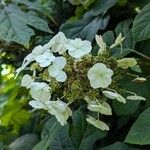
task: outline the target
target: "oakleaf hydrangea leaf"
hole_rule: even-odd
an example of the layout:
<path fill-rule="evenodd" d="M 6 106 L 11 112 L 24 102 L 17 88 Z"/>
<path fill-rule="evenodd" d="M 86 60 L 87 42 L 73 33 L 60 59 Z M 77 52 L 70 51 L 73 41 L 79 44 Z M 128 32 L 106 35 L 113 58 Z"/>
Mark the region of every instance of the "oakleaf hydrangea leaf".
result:
<path fill-rule="evenodd" d="M 18 6 L 11 4 L 7 5 L 9 6 L 2 6 L 4 7 L 0 9 L 0 23 L 1 21 L 0 28 L 0 38 L 5 41 L 8 42 L 14 42 L 27 46 L 30 40 L 31 36 L 35 35 L 34 34 L 34 31 L 27 25 L 29 25 L 36 28 L 37 29 L 46 32 L 52 33 L 47 24 L 43 19 L 37 16 L 33 13 L 26 13 L 21 10 Z"/>

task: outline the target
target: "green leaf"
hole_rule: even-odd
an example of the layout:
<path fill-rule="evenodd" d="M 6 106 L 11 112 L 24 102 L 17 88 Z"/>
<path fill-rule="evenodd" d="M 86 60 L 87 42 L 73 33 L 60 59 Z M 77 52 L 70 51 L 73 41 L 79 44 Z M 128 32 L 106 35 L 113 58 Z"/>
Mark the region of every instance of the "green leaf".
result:
<path fill-rule="evenodd" d="M 73 125 L 72 138 L 73 146 L 74 144 L 75 149 L 84 150 L 90 150 L 92 149 L 95 142 L 100 139 L 104 138 L 106 136 L 107 132 L 103 131 L 100 130 L 88 124 L 87 123 L 85 118 L 87 117 L 85 115 L 80 109 L 75 112 L 74 113 L 72 117 L 73 121 Z"/>
<path fill-rule="evenodd" d="M 35 28 L 42 31 L 46 32 L 53 33 L 49 28 L 46 22 L 46 21 L 39 17 L 34 13 L 26 13 L 27 17 L 27 22 L 25 22 L 29 25 L 30 25 Z"/>
<path fill-rule="evenodd" d="M 106 147 L 99 149 L 102 150 L 137 150 L 139 149 L 133 148 L 131 147 L 126 144 L 119 142 L 117 142 L 113 144 Z"/>
<path fill-rule="evenodd" d="M 108 9 L 109 9 L 115 5 L 117 1 L 118 0 L 97 0 L 92 9 L 88 12 L 87 13 L 87 14 L 91 14 L 92 16 L 96 16 L 102 14 L 102 13 L 106 13 Z"/>
<path fill-rule="evenodd" d="M 0 10 L 0 23 L 1 21 L 0 28 L 0 38 L 8 42 L 9 42 L 13 41 L 24 45 L 28 44 L 29 41 L 31 36 L 35 34 L 34 33 L 33 30 L 28 27 L 23 20 L 25 18 L 26 18 L 25 14 L 19 9 L 20 8 L 14 5 L 9 5 L 5 7 L 3 8 L 5 9 Z"/>
<path fill-rule="evenodd" d="M 14 141 L 9 145 L 9 149 L 14 150 L 29 150 L 33 148 L 35 144 L 39 141 L 38 136 L 34 134 L 27 134 L 25 135 L 24 135 L 20 137 Z"/>
<path fill-rule="evenodd" d="M 68 150 L 77 150 L 75 149 L 84 150 L 90 150 L 92 149 L 94 144 L 96 141 L 105 137 L 107 132 L 102 131 L 92 126 L 87 124 L 85 115 L 80 109 L 76 111 L 75 111 L 72 117 L 73 123 L 72 128 L 69 133 L 69 125 L 61 126 L 60 124 L 54 117 L 48 120 L 44 126 L 41 136 L 41 141 L 35 146 L 33 150 L 42 150 L 40 149 L 47 150 L 48 147 L 49 148 L 53 150 L 59 150 L 57 149 Z"/>
<path fill-rule="evenodd" d="M 115 39 L 113 31 L 108 31 L 104 33 L 103 36 L 102 35 L 104 42 L 108 45 L 106 46 L 111 46 L 113 43 L 114 45 Z"/>
<path fill-rule="evenodd" d="M 79 20 L 75 21 L 71 21 L 67 22 L 60 27 L 60 30 L 65 33 L 68 38 L 74 38 L 78 37 L 79 38 L 88 40 L 93 41 L 93 40 L 95 36 L 98 31 L 99 30 L 103 30 L 105 29 L 107 25 L 109 20 L 109 16 L 103 17 L 93 17 L 89 15 L 90 16 L 87 16 Z"/>
<path fill-rule="evenodd" d="M 131 115 L 132 114 L 137 110 L 140 103 L 140 101 L 129 101 L 129 99 L 126 103 L 126 104 L 119 103 L 118 101 L 113 101 L 113 106 L 114 110 L 117 115 Z"/>
<path fill-rule="evenodd" d="M 130 130 L 125 140 L 125 142 L 132 144 L 145 145 L 146 145 L 150 144 L 150 118 L 149 120 L 150 116 L 150 107 L 146 109 L 139 117 L 133 125 Z"/>
<path fill-rule="evenodd" d="M 86 13 L 85 14 L 82 19 L 77 20 L 73 21 L 69 21 L 62 25 L 61 24 L 60 30 L 65 33 L 68 38 L 74 38 L 79 37 L 79 38 L 88 40 L 93 41 L 93 40 L 95 36 L 99 29 L 100 30 L 104 30 L 106 27 L 108 23 L 109 19 L 109 15 L 105 16 L 104 17 L 104 13 L 106 13 L 108 9 L 115 5 L 116 1 L 117 0 L 108 0 L 102 1 L 104 0 L 97 0 L 92 9 Z"/>
<path fill-rule="evenodd" d="M 23 12 L 20 8 L 12 4 L 11 4 L 7 6 L 4 6 L 4 8 L 0 10 L 0 23 L 1 21 L 0 30 L 0 38 L 5 41 L 8 42 L 9 42 L 13 41 L 26 46 L 29 42 L 30 38 L 34 35 L 34 33 L 33 29 L 29 28 L 28 24 L 29 25 L 38 29 L 39 30 L 46 32 L 52 33 L 47 24 L 45 21 L 34 14 L 28 13 Z"/>
<path fill-rule="evenodd" d="M 56 136 L 59 131 L 61 127 L 60 123 L 53 117 L 49 119 L 45 124 L 43 130 L 41 134 L 41 142 L 40 142 L 32 149 L 35 150 L 41 150 L 41 147 L 43 150 L 47 150 L 48 149 L 50 145 L 52 145 L 53 142 L 56 137 Z"/>
<path fill-rule="evenodd" d="M 133 23 L 132 32 L 134 38 L 137 42 L 140 41 L 146 40 L 150 38 L 150 20 L 149 22 L 150 18 L 150 3 L 148 3 L 140 12 L 136 17 Z"/>
<path fill-rule="evenodd" d="M 38 10 L 38 11 L 42 11 L 42 7 L 40 2 L 41 1 L 37 0 L 33 2 L 32 2 L 28 0 L 22 0 L 24 1 L 20 0 L 14 0 L 15 3 L 19 4 L 23 4 L 27 6 L 28 6 L 29 9 Z"/>
<path fill-rule="evenodd" d="M 67 0 L 73 5 L 80 5 L 80 4 L 84 6 L 86 8 L 87 8 L 97 0 Z"/>
<path fill-rule="evenodd" d="M 72 142 L 68 135 L 69 131 L 69 126 L 68 124 L 66 125 L 61 127 L 61 128 L 58 133 L 57 133 L 55 138 L 54 139 L 52 143 L 49 147 L 53 150 L 75 150 L 73 146 Z"/>
<path fill-rule="evenodd" d="M 123 48 L 129 49 L 127 48 L 134 49 L 135 49 L 135 42 L 132 36 L 132 32 L 131 31 L 130 26 L 132 22 L 132 19 L 128 19 L 128 20 L 123 21 L 118 24 L 115 30 L 115 31 L 117 34 L 118 36 L 120 32 L 121 34 L 122 32 L 122 36 L 125 37 L 125 38 L 122 44 L 123 46 Z"/>

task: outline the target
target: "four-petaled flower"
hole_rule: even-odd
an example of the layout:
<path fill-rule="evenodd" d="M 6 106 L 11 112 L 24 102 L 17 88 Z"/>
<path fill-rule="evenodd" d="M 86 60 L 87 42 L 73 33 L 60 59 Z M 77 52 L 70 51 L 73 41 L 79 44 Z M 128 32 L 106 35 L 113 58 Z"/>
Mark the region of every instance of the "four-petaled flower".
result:
<path fill-rule="evenodd" d="M 113 71 L 111 69 L 107 68 L 105 64 L 101 63 L 99 63 L 95 64 L 92 68 L 89 69 L 88 74 L 88 78 L 90 81 L 91 88 L 92 86 L 94 89 L 99 88 L 104 88 L 108 87 L 111 83 L 112 79 L 111 78 L 113 74 Z"/>
<path fill-rule="evenodd" d="M 67 42 L 68 41 L 64 34 L 65 33 L 59 32 L 58 33 L 58 34 L 53 37 L 49 42 L 50 43 L 45 44 L 44 47 L 45 48 L 51 48 L 51 51 L 55 53 L 58 52 L 60 54 L 62 54 L 66 52 L 66 48 L 65 45 Z"/>
<path fill-rule="evenodd" d="M 73 40 L 69 40 L 66 44 L 65 47 L 66 45 L 66 49 L 68 49 L 68 52 L 70 56 L 73 56 L 71 57 L 78 59 L 76 58 L 81 58 L 85 55 L 90 53 L 92 49 L 91 42 L 86 40 L 82 41 L 81 39 L 77 38 Z"/>
<path fill-rule="evenodd" d="M 34 82 L 30 88 L 30 93 L 31 97 L 35 99 L 36 100 L 49 101 L 51 97 L 51 92 L 50 94 L 51 87 L 50 89 L 49 85 L 44 82 Z"/>
<path fill-rule="evenodd" d="M 43 109 L 47 110 L 50 114 L 55 116 L 58 121 L 59 121 L 62 126 L 66 124 L 67 123 L 67 119 L 72 115 L 72 111 L 71 110 L 66 103 L 60 100 L 54 101 L 45 101 L 33 100 L 28 103 L 34 108 L 39 109 Z"/>
<path fill-rule="evenodd" d="M 50 65 L 55 59 L 55 56 L 50 52 L 47 51 L 43 53 L 44 54 L 39 55 L 36 57 L 35 58 L 36 62 L 38 62 L 41 67 L 46 67 Z"/>
<path fill-rule="evenodd" d="M 123 69 L 126 69 L 130 67 L 133 67 L 137 65 L 137 61 L 133 58 L 124 58 L 117 61 L 118 64 L 118 68 L 119 67 Z"/>

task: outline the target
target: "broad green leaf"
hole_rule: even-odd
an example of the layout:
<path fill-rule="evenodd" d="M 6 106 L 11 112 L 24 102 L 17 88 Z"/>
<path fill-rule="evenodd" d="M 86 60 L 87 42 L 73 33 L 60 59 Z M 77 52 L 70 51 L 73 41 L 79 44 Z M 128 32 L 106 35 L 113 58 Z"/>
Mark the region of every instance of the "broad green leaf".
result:
<path fill-rule="evenodd" d="M 27 6 L 28 6 L 29 9 L 38 10 L 38 11 L 42 11 L 42 7 L 40 1 L 41 0 L 37 0 L 33 2 L 32 2 L 29 0 L 14 0 L 15 3 L 19 4 L 23 4 Z"/>
<path fill-rule="evenodd" d="M 88 40 L 93 41 L 93 40 L 95 36 L 99 29 L 100 30 L 104 30 L 106 27 L 108 23 L 109 19 L 109 15 L 105 16 L 102 15 L 107 12 L 108 9 L 115 5 L 116 1 L 117 0 L 108 0 L 102 1 L 104 0 L 98 0 L 94 5 L 90 11 L 86 12 L 82 19 L 71 21 L 69 21 L 60 26 L 60 30 L 65 33 L 68 38 L 75 38 L 77 37 Z"/>
<path fill-rule="evenodd" d="M 25 135 L 24 135 L 20 137 L 14 141 L 9 145 L 9 149 L 14 150 L 29 150 L 33 148 L 35 144 L 39 141 L 38 136 L 34 134 L 27 134 Z"/>
<path fill-rule="evenodd" d="M 117 115 L 128 115 L 132 114 L 137 110 L 140 103 L 140 101 L 131 101 L 127 100 L 126 104 L 119 103 L 118 101 L 113 101 L 113 106 L 114 110 Z"/>
<path fill-rule="evenodd" d="M 146 145 L 150 144 L 150 118 L 149 120 L 150 116 L 150 107 L 148 108 L 143 112 L 142 113 L 139 117 L 135 122 L 131 128 L 125 140 L 125 142 L 132 144 L 145 145 Z"/>
<path fill-rule="evenodd" d="M 87 15 L 91 14 L 89 15 L 94 16 L 95 16 L 99 15 L 103 13 L 106 13 L 108 9 L 109 9 L 115 5 L 117 1 L 118 0 L 97 0 L 93 7 L 92 8 L 88 13 L 87 11 Z"/>
<path fill-rule="evenodd" d="M 51 148 L 49 149 L 56 150 L 75 150 L 75 148 L 74 148 L 71 140 L 68 135 L 69 133 L 69 126 L 68 124 L 66 125 L 61 127 L 61 128 L 58 133 L 57 133 L 55 138 L 54 139 L 52 143 L 49 147 Z"/>
<path fill-rule="evenodd" d="M 26 13 L 27 18 L 27 22 L 26 23 L 31 26 L 39 30 L 46 32 L 53 33 L 49 28 L 46 22 L 46 21 L 39 17 L 34 13 Z"/>
<path fill-rule="evenodd" d="M 126 144 L 119 142 L 117 142 L 113 144 L 103 148 L 99 149 L 100 150 L 137 150 L 139 149 L 133 148 L 131 147 Z"/>
<path fill-rule="evenodd" d="M 75 112 L 74 113 L 72 117 L 73 121 L 72 137 L 72 141 L 75 148 L 75 149 L 82 150 L 91 150 L 93 148 L 93 144 L 98 140 L 104 138 L 106 136 L 107 132 L 102 131 L 92 126 L 87 123 L 85 118 L 86 118 L 85 114 L 80 109 Z"/>
<path fill-rule="evenodd" d="M 150 20 L 149 22 L 150 18 L 150 3 L 148 3 L 140 12 L 136 17 L 134 21 L 133 22 L 132 33 L 134 38 L 137 42 L 140 41 L 146 40 L 150 38 Z"/>
<path fill-rule="evenodd" d="M 41 141 L 32 149 L 35 150 L 41 150 L 41 147 L 43 150 L 47 150 L 48 149 L 50 145 L 52 145 L 53 142 L 56 136 L 61 128 L 61 126 L 59 122 L 53 117 L 49 119 L 45 124 L 43 130 L 41 134 Z"/>
<path fill-rule="evenodd" d="M 27 17 L 25 15 L 17 6 L 10 4 L 12 5 L 9 5 L 0 10 L 0 23 L 1 21 L 0 28 L 0 38 L 8 42 L 9 42 L 13 41 L 24 45 L 28 44 L 29 41 L 31 36 L 35 34 L 34 33 L 32 29 L 27 26 L 23 20 L 23 19 Z"/>
<path fill-rule="evenodd" d="M 71 140 L 68 135 L 69 133 L 69 126 L 68 124 L 64 126 L 61 126 L 59 122 L 53 117 L 52 118 L 48 120 L 44 126 L 41 136 L 41 141 L 32 149 L 35 150 L 42 150 L 40 149 L 45 150 L 49 149 L 52 150 L 60 150 L 58 149 L 65 150 L 74 150 L 74 148 L 72 144 Z"/>
<path fill-rule="evenodd" d="M 0 30 L 0 38 L 5 41 L 8 42 L 12 42 L 10 41 L 16 42 L 23 45 L 27 45 L 28 44 L 31 37 L 32 36 L 34 35 L 34 31 L 27 25 L 29 25 L 36 28 L 37 29 L 46 32 L 52 33 L 47 24 L 45 21 L 34 14 L 28 13 L 23 12 L 20 8 L 12 4 L 11 4 L 7 6 L 4 6 L 4 8 L 0 10 L 0 23 L 1 21 Z"/>
<path fill-rule="evenodd" d="M 111 46 L 113 43 L 114 45 L 115 39 L 113 31 L 108 31 L 104 33 L 103 36 L 102 35 L 104 42 L 108 45 L 106 46 Z"/>
<path fill-rule="evenodd" d="M 65 35 L 69 38 L 74 38 L 78 37 L 79 38 L 88 40 L 93 41 L 93 40 L 95 36 L 98 31 L 99 30 L 103 30 L 105 29 L 107 25 L 109 20 L 109 16 L 105 17 L 98 17 L 100 16 L 96 17 L 88 16 L 87 18 L 87 16 L 79 20 L 75 21 L 71 21 L 67 22 L 60 27 L 60 30 L 65 33 Z"/>

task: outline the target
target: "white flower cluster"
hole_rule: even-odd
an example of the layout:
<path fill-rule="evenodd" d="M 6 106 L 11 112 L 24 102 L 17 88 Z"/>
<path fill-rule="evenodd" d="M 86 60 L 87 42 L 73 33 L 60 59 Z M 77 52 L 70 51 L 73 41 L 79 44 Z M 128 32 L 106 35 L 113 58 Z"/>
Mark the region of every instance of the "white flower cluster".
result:
<path fill-rule="evenodd" d="M 80 60 L 86 55 L 90 54 L 92 49 L 91 42 L 86 40 L 82 41 L 81 39 L 77 38 L 73 40 L 71 39 L 67 39 L 63 33 L 60 32 L 52 38 L 48 43 L 44 45 L 40 45 L 34 48 L 30 54 L 26 56 L 21 67 L 16 71 L 17 75 L 23 70 L 28 69 L 28 65 L 33 62 L 37 64 L 42 68 L 47 69 L 48 75 L 53 78 L 58 82 L 64 83 L 63 82 L 67 81 L 67 74 L 64 70 L 67 64 L 66 55 L 72 57 L 75 61 L 80 58 Z M 51 100 L 52 91 L 51 88 L 51 80 L 49 84 L 45 82 L 39 82 L 36 78 L 36 70 L 33 70 L 33 76 L 28 75 L 30 74 L 25 74 L 22 79 L 21 85 L 25 87 L 30 90 L 30 94 L 33 99 L 29 103 L 33 108 L 38 109 L 43 109 L 48 111 L 52 115 L 54 115 L 61 125 L 65 125 L 67 123 L 67 119 L 72 115 L 72 112 L 68 105 L 70 104 L 61 101 L 59 98 L 55 101 Z M 124 98 L 114 90 L 107 88 L 112 82 L 113 71 L 104 64 L 102 63 L 95 63 L 87 72 L 87 79 L 89 79 L 89 83 L 93 90 L 100 88 L 100 89 L 105 97 L 111 99 L 115 99 L 122 103 L 126 103 L 126 99 Z M 90 111 L 100 113 L 106 115 L 111 115 L 112 111 L 110 105 L 105 101 L 100 101 L 96 99 L 91 101 L 90 98 L 85 96 L 85 100 L 86 100 L 88 104 L 88 108 Z M 90 116 L 88 116 L 87 121 L 96 127 L 102 130 L 108 130 L 109 128 L 105 123 Z M 98 54 L 100 55 L 106 51 L 106 44 L 103 40 L 101 36 L 96 35 L 96 41 L 100 48 Z M 123 69 L 133 66 L 132 63 L 129 62 L 126 68 L 124 61 L 118 60 L 118 67 L 122 67 Z M 132 100 L 146 100 L 138 95 L 127 96 L 127 99 Z M 120 35 L 120 40 L 116 40 L 115 46 L 122 43 L 123 39 Z M 133 62 L 135 66 L 137 64 Z M 30 71 L 32 69 L 29 67 Z"/>

